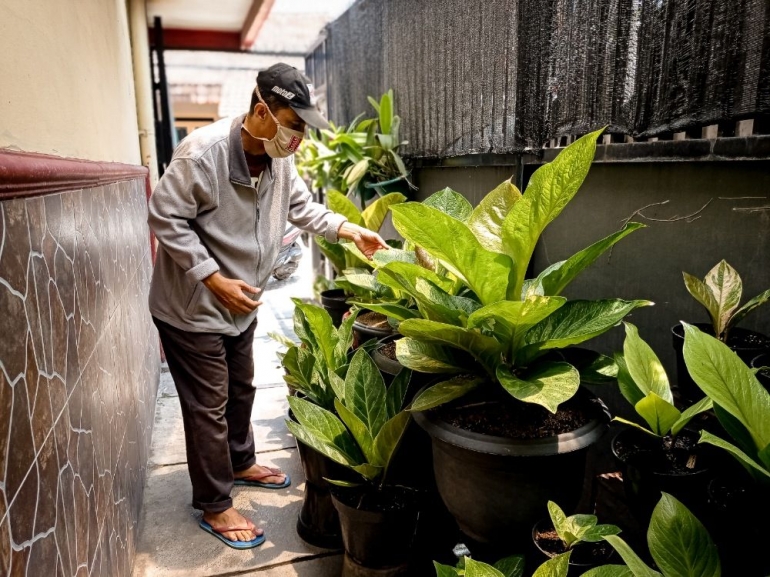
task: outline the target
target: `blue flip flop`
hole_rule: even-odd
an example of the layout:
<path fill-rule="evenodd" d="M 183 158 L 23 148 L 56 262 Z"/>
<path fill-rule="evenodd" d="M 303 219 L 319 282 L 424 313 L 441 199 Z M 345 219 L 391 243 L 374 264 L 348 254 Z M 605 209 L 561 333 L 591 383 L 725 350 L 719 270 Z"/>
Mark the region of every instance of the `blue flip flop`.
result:
<path fill-rule="evenodd" d="M 265 533 L 250 541 L 234 541 L 226 538 L 222 533 L 226 532 L 243 530 L 248 531 L 252 531 L 251 527 L 223 527 L 213 528 L 208 522 L 201 520 L 199 526 L 205 531 L 216 537 L 231 548 L 238 549 L 248 549 L 256 547 L 264 543 L 266 539 Z"/>
<path fill-rule="evenodd" d="M 291 479 L 289 475 L 284 473 L 278 469 L 268 467 L 268 473 L 237 479 L 234 480 L 234 485 L 239 486 L 259 487 L 269 489 L 282 489 L 291 486 Z M 285 479 L 283 483 L 279 484 L 273 483 L 266 483 L 260 480 L 272 476 L 276 476 L 278 475 L 285 475 Z"/>

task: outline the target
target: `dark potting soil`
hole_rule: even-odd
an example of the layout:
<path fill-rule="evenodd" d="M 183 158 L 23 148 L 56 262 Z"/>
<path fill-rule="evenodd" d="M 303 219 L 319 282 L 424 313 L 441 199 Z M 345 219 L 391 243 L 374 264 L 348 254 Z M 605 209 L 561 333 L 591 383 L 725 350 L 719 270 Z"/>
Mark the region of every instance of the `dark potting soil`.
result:
<path fill-rule="evenodd" d="M 374 329 L 389 329 L 390 327 L 386 316 L 380 313 L 370 311 L 359 315 L 356 320 L 361 324 Z"/>
<path fill-rule="evenodd" d="M 576 565 L 598 565 L 606 562 L 612 551 L 611 545 L 604 541 L 596 543 L 580 543 L 574 546 L 570 558 L 570 563 Z M 555 556 L 567 552 L 567 549 L 555 530 L 552 527 L 550 530 L 536 531 L 535 536 L 537 543 L 542 550 Z"/>
<path fill-rule="evenodd" d="M 538 439 L 571 432 L 589 423 L 596 413 L 596 407 L 583 398 L 575 397 L 560 405 L 556 415 L 537 405 L 518 401 L 504 393 L 507 397 L 501 396 L 489 402 L 479 400 L 475 403 L 472 394 L 456 402 L 443 405 L 430 411 L 437 417 L 455 427 L 475 433 L 520 440 Z"/>
<path fill-rule="evenodd" d="M 638 437 L 626 437 L 617 439 L 614 446 L 617 455 L 622 461 L 644 467 L 648 471 L 659 474 L 680 475 L 694 474 L 706 469 L 703 457 L 698 449 L 697 435 L 680 434 L 676 437 L 668 436 L 659 439 L 641 432 Z"/>
<path fill-rule="evenodd" d="M 332 487 L 331 491 L 338 500 L 352 508 L 385 513 L 399 511 L 416 506 L 418 498 L 416 490 L 398 486 L 387 486 L 381 489 L 366 487 Z"/>
<path fill-rule="evenodd" d="M 396 340 L 387 343 L 378 350 L 384 356 L 392 360 L 397 361 L 396 350 Z"/>
<path fill-rule="evenodd" d="M 726 343 L 732 350 L 747 349 L 770 349 L 770 338 L 760 333 L 732 331 L 729 335 Z"/>

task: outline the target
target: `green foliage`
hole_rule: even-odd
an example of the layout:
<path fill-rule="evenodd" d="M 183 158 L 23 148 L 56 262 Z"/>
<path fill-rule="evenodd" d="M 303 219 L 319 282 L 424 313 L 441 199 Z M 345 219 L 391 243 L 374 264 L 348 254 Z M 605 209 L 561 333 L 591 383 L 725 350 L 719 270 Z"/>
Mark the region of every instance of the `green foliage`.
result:
<path fill-rule="evenodd" d="M 705 307 L 711 319 L 714 334 L 723 342 L 727 342 L 729 331 L 745 318 L 749 313 L 770 300 L 770 289 L 759 294 L 739 308 L 743 290 L 743 286 L 741 278 L 737 271 L 723 259 L 707 273 L 703 281 L 683 271 L 685 285 L 688 291 L 699 303 Z"/>
<path fill-rule="evenodd" d="M 601 542 L 606 535 L 618 535 L 621 531 L 617 526 L 608 524 L 599 524 L 596 516 L 592 515 L 578 514 L 567 517 L 561 508 L 552 501 L 548 501 L 548 509 L 550 518 L 559 537 L 568 550 L 582 542 Z"/>
<path fill-rule="evenodd" d="M 624 323 L 626 332 L 623 355 L 617 354 L 615 359 L 618 367 L 617 378 L 621 393 L 648 425 L 649 429 L 638 424 L 618 417 L 614 419 L 656 436 L 677 435 L 689 422 L 695 416 L 714 407 L 712 401 L 707 397 L 696 403 L 683 412 L 679 411 L 675 406 L 669 380 L 662 364 L 649 345 L 639 336 L 637 328 L 629 323 Z"/>
<path fill-rule="evenodd" d="M 307 400 L 296 397 L 289 397 L 289 404 L 298 422 L 287 420 L 287 426 L 297 439 L 325 455 L 334 461 L 359 473 L 366 482 L 382 484 L 386 477 L 389 465 L 409 422 L 410 417 L 408 411 L 402 410 L 411 372 L 405 368 L 389 389 L 386 389 L 381 373 L 365 349 L 361 348 L 354 354 L 344 377 L 333 390 L 333 411 Z"/>
<path fill-rule="evenodd" d="M 731 350 L 721 341 L 700 331 L 694 326 L 683 323 L 685 331 L 684 359 L 691 377 L 713 403 L 717 417 L 736 442 L 737 446 L 706 431 L 702 431 L 700 442 L 714 445 L 727 451 L 735 457 L 758 482 L 770 485 L 770 394 L 757 380 L 754 372 Z"/>
<path fill-rule="evenodd" d="M 647 534 L 647 541 L 650 552 L 661 573 L 649 567 L 619 536 L 606 536 L 605 538 L 619 554 L 630 570 L 634 577 L 721 577 L 721 566 L 716 548 L 704 526 L 683 504 L 667 493 L 662 493 L 662 497 L 653 512 Z"/>
<path fill-rule="evenodd" d="M 508 180 L 493 190 L 474 208 L 458 193 L 448 188 L 438 192 L 421 204 L 410 202 L 391 207 L 394 225 L 411 247 L 421 264 L 391 263 L 378 269 L 379 282 L 400 290 L 414 300 L 421 317 L 403 318 L 398 330 L 406 337 L 397 344 L 397 356 L 404 365 L 416 370 L 457 375 L 415 401 L 413 409 L 432 407 L 462 395 L 486 382 L 498 383 L 517 400 L 538 404 L 552 411 L 575 394 L 581 381 L 580 370 L 567 359 L 553 361 L 551 351 L 580 344 L 611 329 L 634 309 L 652 304 L 647 301 L 602 300 L 596 301 L 570 301 L 557 295 L 581 272 L 609 248 L 642 225 L 632 223 L 528 281 L 524 279 L 537 239 L 577 192 L 588 171 L 594 154 L 598 130 L 569 145 L 554 161 L 535 171 L 524 196 Z M 471 362 L 454 362 L 448 349 L 460 349 Z M 610 360 L 601 370 L 616 372 Z M 592 378 L 600 374 L 588 367 Z"/>

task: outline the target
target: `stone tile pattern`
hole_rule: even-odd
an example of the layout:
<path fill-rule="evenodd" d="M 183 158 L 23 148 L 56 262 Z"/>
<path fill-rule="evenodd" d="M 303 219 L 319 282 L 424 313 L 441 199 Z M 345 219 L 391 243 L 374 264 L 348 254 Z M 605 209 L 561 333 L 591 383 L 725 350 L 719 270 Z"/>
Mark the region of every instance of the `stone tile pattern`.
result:
<path fill-rule="evenodd" d="M 146 304 L 152 269 L 144 181 L 140 179 L 95 188 L 0 203 L 0 576 L 22 577 L 130 576 L 150 442 L 160 362 L 158 340 Z"/>

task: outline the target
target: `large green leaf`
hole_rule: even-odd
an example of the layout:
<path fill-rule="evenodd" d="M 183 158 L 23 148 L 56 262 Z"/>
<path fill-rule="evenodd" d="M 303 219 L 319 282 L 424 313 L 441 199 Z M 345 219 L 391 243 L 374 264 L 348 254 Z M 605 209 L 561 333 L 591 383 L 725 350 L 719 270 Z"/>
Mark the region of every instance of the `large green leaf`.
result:
<path fill-rule="evenodd" d="M 385 423 L 376 437 L 374 443 L 378 458 L 378 464 L 387 468 L 402 438 L 410 419 L 410 415 L 406 410 L 398 413 Z"/>
<path fill-rule="evenodd" d="M 501 572 L 506 577 L 523 577 L 525 565 L 525 559 L 523 555 L 513 555 L 500 560 L 494 564 L 494 568 Z"/>
<path fill-rule="evenodd" d="M 393 91 L 390 90 L 381 96 L 378 112 L 379 114 L 380 128 L 381 132 L 387 135 L 391 133 L 393 123 L 394 113 Z"/>
<path fill-rule="evenodd" d="M 482 306 L 477 302 L 468 298 L 451 295 L 440 287 L 428 280 L 421 278 L 416 279 L 414 297 L 418 301 L 418 305 L 428 319 L 461 326 L 465 326 L 469 316 Z"/>
<path fill-rule="evenodd" d="M 397 415 L 403 408 L 407 392 L 413 372 L 407 368 L 403 368 L 394 378 L 387 390 L 386 395 L 386 413 L 389 420 Z"/>
<path fill-rule="evenodd" d="M 522 199 L 515 204 L 505 219 L 503 226 L 503 244 L 505 251 L 512 259 L 515 264 L 515 279 L 508 293 L 516 298 L 520 295 L 526 271 L 537 242 L 545 228 L 558 216 L 577 192 L 589 171 L 595 153 L 596 141 L 603 129 L 583 136 L 567 147 L 550 163 L 544 165 L 534 172 Z"/>
<path fill-rule="evenodd" d="M 340 244 L 332 243 L 325 239 L 325 237 L 319 235 L 315 237 L 315 241 L 321 251 L 329 260 L 337 272 L 340 273 L 345 269 L 346 265 L 345 251 Z"/>
<path fill-rule="evenodd" d="M 693 418 L 699 414 L 712 409 L 713 407 L 713 402 L 709 397 L 705 397 L 693 405 L 683 411 L 680 417 L 671 428 L 671 433 L 676 436 L 689 422 Z"/>
<path fill-rule="evenodd" d="M 755 297 L 746 303 L 739 309 L 735 313 L 728 323 L 727 330 L 735 326 L 739 323 L 751 312 L 758 307 L 766 303 L 770 298 L 770 288 Z"/>
<path fill-rule="evenodd" d="M 762 479 L 766 482 L 770 482 L 770 467 L 764 466 L 753 459 L 738 447 L 704 430 L 702 430 L 699 442 L 713 445 L 729 452 L 734 457 L 755 476 Z"/>
<path fill-rule="evenodd" d="M 623 347 L 626 366 L 631 377 L 645 396 L 652 392 L 662 399 L 673 405 L 673 397 L 667 375 L 661 362 L 650 346 L 639 336 L 638 329 L 633 324 L 626 322 L 625 327 L 626 336 Z"/>
<path fill-rule="evenodd" d="M 701 305 L 705 307 L 712 321 L 715 332 L 718 328 L 719 316 L 719 307 L 715 297 L 710 288 L 700 279 L 683 271 L 683 277 L 686 289 Z"/>
<path fill-rule="evenodd" d="M 343 404 L 339 399 L 334 399 L 334 405 L 335 409 L 340 418 L 346 426 L 357 443 L 367 462 L 376 466 L 382 466 L 379 456 L 374 447 L 374 440 L 365 423 L 362 421 Z"/>
<path fill-rule="evenodd" d="M 381 476 L 383 472 L 383 468 L 378 466 L 373 465 L 368 463 L 363 463 L 363 464 L 350 467 L 355 471 L 362 475 L 366 480 L 373 481 L 377 479 Z"/>
<path fill-rule="evenodd" d="M 351 200 L 339 191 L 333 190 L 327 193 L 327 205 L 332 211 L 344 216 L 352 223 L 360 226 L 364 226 L 364 220 L 359 210 Z"/>
<path fill-rule="evenodd" d="M 389 250 L 379 250 L 375 252 L 372 258 L 372 262 L 376 268 L 380 268 L 392 262 L 405 262 L 415 264 L 417 264 L 417 258 L 414 251 L 400 249 L 391 247 Z"/>
<path fill-rule="evenodd" d="M 516 353 L 524 336 L 528 330 L 551 314 L 567 302 L 564 297 L 546 297 L 532 296 L 522 301 L 502 301 L 485 306 L 475 311 L 468 319 L 467 328 L 474 328 L 483 327 L 492 332 L 512 356 Z"/>
<path fill-rule="evenodd" d="M 621 532 L 620 528 L 614 525 L 608 524 L 597 524 L 597 525 L 587 530 L 582 536 L 582 540 L 586 542 L 599 542 L 609 535 L 616 535 Z"/>
<path fill-rule="evenodd" d="M 352 436 L 342 422 L 332 413 L 306 400 L 296 397 L 288 397 L 289 405 L 295 417 L 304 430 L 321 442 L 334 446 L 347 457 L 350 462 L 357 464 L 362 463 L 362 455 Z"/>
<path fill-rule="evenodd" d="M 636 412 L 647 422 L 651 429 L 656 435 L 665 436 L 670 430 L 673 425 L 679 420 L 681 413 L 674 405 L 663 399 L 651 390 L 646 396 L 635 405 Z"/>
<path fill-rule="evenodd" d="M 641 228 L 646 228 L 642 223 L 629 222 L 622 229 L 580 251 L 564 261 L 558 262 L 543 270 L 529 289 L 534 294 L 540 294 L 548 296 L 559 295 L 566 287 L 573 280 L 584 270 L 592 264 L 605 252 L 626 236 Z"/>
<path fill-rule="evenodd" d="M 749 432 L 757 448 L 762 448 L 770 443 L 770 395 L 757 380 L 754 374 L 737 355 L 719 340 L 700 331 L 694 326 L 683 323 L 685 330 L 684 357 L 689 373 L 698 386 L 722 409 L 737 419 Z"/>
<path fill-rule="evenodd" d="M 491 566 L 481 562 L 475 561 L 469 557 L 465 557 L 465 577 L 505 577 L 503 573 Z"/>
<path fill-rule="evenodd" d="M 618 369 L 617 374 L 618 385 L 621 393 L 628 402 L 633 406 L 646 396 L 640 389 L 634 381 L 629 372 L 624 358 L 621 353 L 615 353 L 613 358 Z"/>
<path fill-rule="evenodd" d="M 381 373 L 374 362 L 365 350 L 359 349 L 352 358 L 345 380 L 345 404 L 366 426 L 372 437 L 376 437 L 386 420 L 386 388 Z"/>
<path fill-rule="evenodd" d="M 398 303 L 367 303 L 351 301 L 351 304 L 370 310 L 401 321 L 413 318 L 420 318 L 420 313 L 415 309 L 408 308 Z"/>
<path fill-rule="evenodd" d="M 614 536 L 606 536 L 605 539 L 618 553 L 631 571 L 634 577 L 663 577 L 663 575 L 647 566 L 644 562 L 620 537 Z"/>
<path fill-rule="evenodd" d="M 618 372 L 618 367 L 614 360 L 610 357 L 597 352 L 586 349 L 574 347 L 560 350 L 558 353 L 561 358 L 576 368 L 580 372 L 581 383 L 585 384 L 596 385 L 614 384 L 617 380 Z"/>
<path fill-rule="evenodd" d="M 356 462 L 348 455 L 342 451 L 335 445 L 326 442 L 298 423 L 287 419 L 286 424 L 287 428 L 297 440 L 309 447 L 326 456 L 335 462 L 347 467 L 352 467 L 356 466 Z"/>
<path fill-rule="evenodd" d="M 439 562 L 434 561 L 433 563 L 436 571 L 436 577 L 459 577 L 460 574 L 456 568 L 438 563 Z"/>
<path fill-rule="evenodd" d="M 295 307 L 301 310 L 305 320 L 302 324 L 302 328 L 307 336 L 314 344 L 314 348 L 323 356 L 323 360 L 329 365 L 334 366 L 335 360 L 334 352 L 338 341 L 338 336 L 333 324 L 331 317 L 327 311 L 320 307 L 297 300 L 295 300 Z M 297 331 L 297 326 L 295 322 L 295 331 L 298 336 L 303 337 Z"/>
<path fill-rule="evenodd" d="M 654 303 L 640 300 L 628 301 L 617 299 L 609 299 L 596 301 L 577 300 L 568 302 L 528 331 L 525 335 L 523 341 L 524 348 L 520 350 L 518 357 L 520 361 L 525 363 L 538 356 L 542 351 L 579 344 L 602 334 L 616 325 L 629 313 L 638 307 L 649 306 Z"/>
<path fill-rule="evenodd" d="M 484 382 L 484 378 L 480 377 L 457 376 L 447 381 L 441 382 L 426 389 L 416 397 L 411 406 L 410 410 L 415 411 L 422 411 L 430 409 L 461 397 L 475 389 Z"/>
<path fill-rule="evenodd" d="M 740 304 L 743 287 L 740 274 L 723 259 L 707 273 L 704 282 L 713 295 L 717 305 L 718 315 L 717 320 L 716 335 L 720 336 L 726 329 L 730 319 Z"/>
<path fill-rule="evenodd" d="M 510 180 L 506 180 L 486 195 L 474 209 L 468 221 L 468 225 L 482 246 L 488 250 L 499 253 L 503 253 L 502 232 L 504 220 L 514 205 L 522 196 L 519 190 L 512 184 Z"/>
<path fill-rule="evenodd" d="M 566 526 L 567 516 L 558 504 L 549 500 L 547 504 L 547 508 L 551 521 L 558 536 L 569 547 L 572 542 L 568 540 L 570 536 L 566 535 Z"/>
<path fill-rule="evenodd" d="M 515 398 L 523 402 L 534 403 L 542 406 L 552 413 L 556 413 L 559 405 L 573 397 L 579 388 L 580 382 L 579 372 L 573 366 L 563 362 L 545 362 L 538 365 L 520 378 L 514 375 L 506 365 L 499 365 L 496 374 L 497 378 L 505 390 Z"/>
<path fill-rule="evenodd" d="M 469 201 L 459 193 L 447 187 L 429 196 L 422 204 L 426 206 L 431 207 L 453 218 L 462 222 L 467 222 L 473 213 L 473 208 Z"/>
<path fill-rule="evenodd" d="M 453 284 L 451 280 L 441 277 L 434 272 L 416 264 L 401 262 L 392 262 L 383 267 L 378 270 L 378 280 L 382 283 L 394 289 L 406 291 L 410 295 L 416 298 L 419 296 L 416 286 L 418 279 L 422 279 L 427 280 L 440 287 L 445 291 L 449 291 Z"/>
<path fill-rule="evenodd" d="M 684 505 L 667 493 L 663 493 L 653 512 L 647 535 L 650 552 L 657 565 L 663 572 L 666 577 L 720 577 L 722 572 L 716 547 L 702 524 Z"/>
<path fill-rule="evenodd" d="M 340 326 L 337 330 L 337 341 L 334 352 L 335 363 L 333 366 L 334 370 L 346 364 L 348 352 L 352 346 L 354 338 L 353 330 L 353 326 L 358 316 L 360 309 L 354 306 L 350 310 L 350 314 L 342 320 Z"/>
<path fill-rule="evenodd" d="M 469 353 L 481 363 L 490 375 L 494 374 L 495 368 L 498 363 L 502 348 L 501 344 L 493 338 L 483 335 L 477 331 L 424 319 L 409 319 L 401 323 L 399 330 L 402 335 L 414 338 L 430 344 L 445 345 L 461 349 Z"/>
<path fill-rule="evenodd" d="M 465 360 L 454 350 L 438 345 L 432 345 L 412 338 L 402 338 L 397 341 L 396 348 L 396 357 L 402 365 L 418 372 L 438 374 L 468 372 L 468 366 L 461 361 Z"/>
<path fill-rule="evenodd" d="M 384 196 L 379 198 L 370 204 L 362 213 L 363 226 L 372 231 L 379 231 L 391 206 L 397 204 L 404 203 L 407 199 L 402 193 L 389 193 Z"/>
<path fill-rule="evenodd" d="M 603 565 L 605 566 L 595 567 L 584 573 L 583 573 L 581 577 L 635 577 L 634 573 L 626 565 Z"/>
<path fill-rule="evenodd" d="M 548 560 L 548 561 L 539 566 L 533 574 L 533 577 L 567 577 L 569 568 L 570 551 Z"/>
<path fill-rule="evenodd" d="M 450 271 L 465 281 L 484 305 L 506 299 L 507 289 L 507 280 L 511 272 L 512 264 L 508 256 L 492 252 L 484 248 L 465 224 L 429 206 L 417 203 L 407 203 L 392 207 L 394 226 L 403 237 L 421 247 L 444 264 Z"/>

